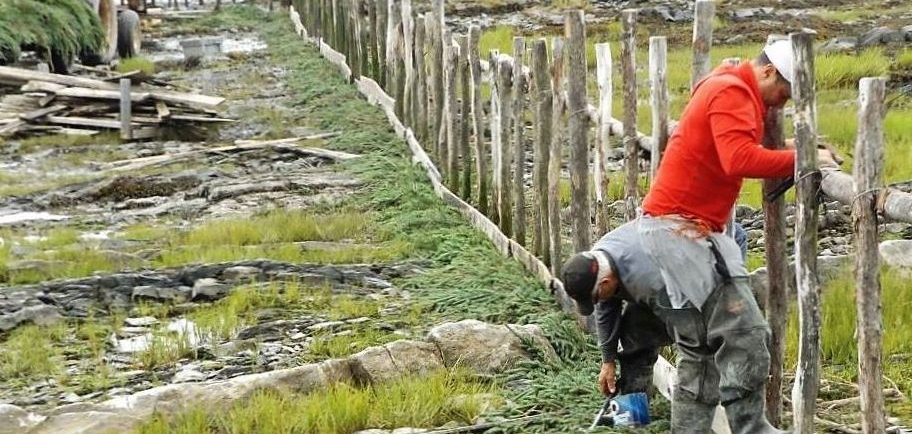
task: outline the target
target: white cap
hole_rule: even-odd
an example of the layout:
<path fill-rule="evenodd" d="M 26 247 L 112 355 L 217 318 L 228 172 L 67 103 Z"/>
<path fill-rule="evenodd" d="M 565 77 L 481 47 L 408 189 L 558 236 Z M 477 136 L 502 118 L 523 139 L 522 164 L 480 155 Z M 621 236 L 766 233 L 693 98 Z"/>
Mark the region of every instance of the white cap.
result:
<path fill-rule="evenodd" d="M 793 57 L 794 57 L 791 40 L 778 40 L 769 44 L 764 48 L 764 52 L 771 63 L 787 82 L 792 83 L 794 77 L 793 64 Z"/>

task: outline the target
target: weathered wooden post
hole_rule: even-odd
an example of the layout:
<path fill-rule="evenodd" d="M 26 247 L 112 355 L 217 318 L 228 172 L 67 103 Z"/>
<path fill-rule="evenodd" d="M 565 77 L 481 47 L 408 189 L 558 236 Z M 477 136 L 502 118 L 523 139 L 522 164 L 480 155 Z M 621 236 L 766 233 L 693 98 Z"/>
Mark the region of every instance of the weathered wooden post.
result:
<path fill-rule="evenodd" d="M 499 160 L 497 164 L 499 171 L 497 182 L 499 182 L 498 191 L 499 215 L 500 227 L 505 234 L 513 234 L 511 187 L 511 175 L 512 149 L 509 145 L 513 122 L 512 102 L 513 98 L 513 85 L 512 80 L 513 68 L 512 59 L 500 57 L 498 67 L 498 106 L 500 113 L 500 124 L 501 130 L 498 156 Z"/>
<path fill-rule="evenodd" d="M 400 0 L 390 0 L 388 4 L 387 41 L 387 51 L 386 55 L 387 59 L 387 92 L 395 101 L 395 105 L 394 112 L 401 118 L 403 117 L 404 101 L 404 70 L 403 59 L 404 43 L 402 31 L 402 17 L 401 8 L 402 4 Z"/>
<path fill-rule="evenodd" d="M 414 42 L 413 23 L 411 0 L 402 0 L 401 11 L 401 35 L 403 43 L 402 53 L 403 87 L 403 121 L 407 126 L 414 127 L 413 97 L 414 99 L 413 88 L 415 79 L 414 62 L 414 50 L 413 46 Z"/>
<path fill-rule="evenodd" d="M 696 0 L 695 7 L 693 37 L 693 51 L 691 85 L 691 90 L 704 77 L 710 73 L 712 69 L 710 54 L 712 45 L 713 25 L 713 20 L 715 12 L 715 2 L 712 0 Z"/>
<path fill-rule="evenodd" d="M 788 269 L 788 256 L 786 240 L 785 200 L 781 195 L 775 201 L 763 201 L 765 251 L 768 286 L 765 307 L 767 320 L 771 330 L 769 350 L 771 359 L 769 379 L 766 392 L 766 410 L 769 421 L 776 426 L 781 426 L 782 388 L 782 381 L 788 314 L 788 282 L 791 274 Z M 768 149 L 784 149 L 783 117 L 781 108 L 769 107 L 766 114 L 763 144 Z M 763 190 L 765 194 L 771 192 L 785 180 L 782 179 L 768 179 L 763 181 Z M 771 37 L 769 43 L 773 42 L 777 38 Z"/>
<path fill-rule="evenodd" d="M 442 98 L 444 85 L 443 80 L 443 31 L 445 27 L 444 22 L 444 0 L 433 0 L 433 8 L 431 14 L 433 28 L 428 28 L 428 37 L 432 44 L 432 49 L 430 53 L 430 77 L 433 100 L 431 121 L 432 125 L 429 140 L 436 141 L 439 143 L 440 131 L 442 127 L 443 102 Z"/>
<path fill-rule="evenodd" d="M 526 245 L 526 220 L 524 182 L 525 157 L 524 118 L 525 100 L 524 59 L 526 47 L 524 37 L 515 37 L 513 41 L 513 82 L 514 96 L 512 117 L 514 126 L 512 145 L 513 170 L 512 193 L 514 206 L 513 221 L 513 239 L 521 245 Z"/>
<path fill-rule="evenodd" d="M 131 119 L 132 121 L 132 112 L 131 89 L 132 83 L 129 78 L 123 78 L 119 80 L 120 88 L 120 116 L 121 126 L 120 135 L 122 140 L 132 140 L 133 137 Z"/>
<path fill-rule="evenodd" d="M 445 93 L 444 101 L 445 125 L 447 136 L 446 144 L 447 158 L 442 158 L 447 168 L 446 176 L 448 188 L 458 195 L 459 179 L 459 138 L 460 128 L 458 124 L 457 79 L 457 65 L 459 57 L 459 48 L 455 45 L 447 30 L 444 40 L 444 60 L 445 69 L 444 73 Z"/>
<path fill-rule="evenodd" d="M 649 66 L 651 93 L 652 123 L 652 144 L 650 166 L 650 181 L 654 182 L 660 161 L 668 141 L 668 97 L 667 74 L 667 42 L 664 36 L 650 37 L 649 54 Z"/>
<path fill-rule="evenodd" d="M 388 2 L 393 0 L 376 0 L 376 16 L 377 20 L 375 30 L 378 41 L 377 51 L 378 57 L 379 74 L 376 81 L 384 87 L 387 83 L 389 71 L 387 65 L 387 44 L 388 12 Z"/>
<path fill-rule="evenodd" d="M 361 0 L 350 0 L 349 15 L 351 41 L 350 48 L 351 58 L 349 63 L 352 69 L 352 79 L 356 80 L 363 74 L 365 70 L 362 59 L 361 20 Z"/>
<path fill-rule="evenodd" d="M 427 128 L 425 142 L 429 150 L 435 150 L 436 140 L 436 132 L 439 127 L 435 126 L 437 121 L 435 111 L 438 96 L 435 94 L 434 77 L 435 60 L 437 56 L 435 52 L 435 17 L 433 13 L 426 13 L 424 25 L 425 29 L 425 50 L 426 54 L 425 59 L 426 75 L 427 79 L 425 85 L 426 94 Z"/>
<path fill-rule="evenodd" d="M 545 39 L 540 39 L 533 42 L 531 63 L 532 69 L 532 93 L 535 106 L 535 119 L 536 143 L 534 155 L 534 172 L 533 176 L 534 190 L 533 219 L 535 223 L 533 230 L 533 251 L 541 257 L 545 264 L 550 264 L 550 228 L 548 215 L 549 209 L 548 180 L 548 170 L 552 135 L 551 130 L 553 101 L 548 72 L 548 55 Z"/>
<path fill-rule="evenodd" d="M 416 21 L 415 32 L 415 42 L 414 46 L 415 56 L 415 64 L 416 74 L 414 96 L 413 100 L 415 115 L 415 122 L 414 129 L 420 141 L 424 142 L 427 138 L 428 120 L 428 113 L 427 76 L 425 60 L 426 36 L 425 15 L 420 15 Z"/>
<path fill-rule="evenodd" d="M 597 139 L 597 150 L 594 168 L 595 178 L 594 182 L 596 195 L 596 225 L 598 234 L 607 233 L 609 224 L 609 215 L 607 205 L 607 197 L 610 184 L 610 177 L 608 171 L 608 155 L 611 147 L 610 138 L 610 121 L 612 117 L 613 92 L 612 67 L 612 61 L 609 43 L 596 44 L 597 83 L 599 92 Z"/>
<path fill-rule="evenodd" d="M 571 182 L 571 219 L 573 247 L 575 251 L 588 250 L 590 242 L 589 164 L 589 145 L 588 140 L 589 118 L 586 86 L 587 80 L 586 72 L 585 31 L 583 11 L 576 10 L 565 13 L 565 36 L 567 40 L 568 86 L 567 100 L 569 115 L 570 162 L 569 167 Z"/>
<path fill-rule="evenodd" d="M 795 261 L 799 311 L 799 329 L 800 333 L 797 370 L 792 395 L 792 402 L 794 418 L 793 429 L 796 434 L 812 434 L 814 430 L 814 420 L 820 372 L 820 308 L 819 285 L 817 273 L 817 193 L 820 186 L 821 178 L 817 163 L 817 135 L 813 45 L 813 35 L 806 33 L 790 34 L 794 52 L 794 80 L 792 84 L 792 97 L 795 103 L 794 125 L 797 149 L 797 169 L 796 173 L 797 197 L 795 240 Z"/>
<path fill-rule="evenodd" d="M 459 150 L 462 159 L 461 170 L 461 197 L 468 202 L 472 195 L 472 159 L 469 142 L 470 132 L 473 124 L 471 115 L 472 103 L 472 93 L 469 48 L 469 35 L 459 35 L 458 40 L 460 57 L 457 65 L 461 98 Z"/>
<path fill-rule="evenodd" d="M 882 382 L 882 318 L 877 207 L 879 192 L 883 190 L 884 138 L 883 126 L 885 111 L 884 101 L 886 89 L 886 78 L 862 78 L 860 82 L 858 127 L 853 174 L 855 179 L 854 201 L 852 207 L 855 248 L 855 280 L 856 286 L 859 377 L 862 429 L 863 433 L 886 433 Z"/>
<path fill-rule="evenodd" d="M 564 138 L 564 126 L 563 119 L 566 112 L 566 96 L 564 90 L 564 66 L 565 62 L 564 51 L 564 39 L 556 36 L 552 41 L 553 58 L 551 73 L 551 82 L 553 98 L 552 123 L 552 138 L 550 150 L 548 177 L 548 212 L 549 224 L 551 231 L 550 235 L 551 257 L 551 270 L 554 275 L 560 275 L 562 260 L 562 252 L 560 208 L 560 193 L 559 189 L 562 157 L 562 146 Z"/>
<path fill-rule="evenodd" d="M 638 205 L 639 151 L 637 131 L 637 95 L 636 72 L 636 58 L 635 45 L 637 10 L 632 8 L 622 11 L 622 42 L 621 57 L 623 76 L 624 100 L 624 141 L 626 157 L 625 214 L 626 221 L 630 221 L 636 218 L 636 209 Z"/>
<path fill-rule="evenodd" d="M 377 7 L 372 2 L 368 2 L 367 7 L 368 17 L 367 30 L 368 39 L 365 39 L 369 46 L 365 51 L 369 53 L 370 65 L 370 77 L 376 81 L 380 80 L 380 71 L 382 68 L 379 57 L 378 48 L 380 43 L 379 36 L 376 32 L 378 25 Z"/>
<path fill-rule="evenodd" d="M 500 162 L 502 124 L 500 104 L 499 73 L 499 57 L 500 55 L 498 50 L 490 50 L 489 55 L 489 63 L 491 78 L 490 107 L 489 126 L 491 138 L 490 152 L 492 189 L 491 194 L 491 219 L 499 225 L 500 201 L 500 196 L 499 189 L 501 185 L 499 164 Z"/>
<path fill-rule="evenodd" d="M 480 27 L 472 24 L 469 29 L 469 47 L 468 58 L 471 75 L 472 110 L 472 121 L 475 144 L 475 150 L 477 181 L 477 205 L 480 212 L 484 214 L 488 214 L 488 163 L 488 152 L 484 136 L 484 119 L 481 91 L 482 76 L 479 51 Z"/>

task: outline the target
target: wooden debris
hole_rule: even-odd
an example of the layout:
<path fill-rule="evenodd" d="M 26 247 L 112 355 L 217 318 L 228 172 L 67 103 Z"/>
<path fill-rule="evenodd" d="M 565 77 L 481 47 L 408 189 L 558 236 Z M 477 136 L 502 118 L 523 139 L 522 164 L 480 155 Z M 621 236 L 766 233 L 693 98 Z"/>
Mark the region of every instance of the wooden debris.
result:
<path fill-rule="evenodd" d="M 121 98 L 129 98 L 131 115 L 129 124 L 135 129 L 132 139 L 153 138 L 166 127 L 185 128 L 188 124 L 225 123 L 235 121 L 221 117 L 215 109 L 223 102 L 225 98 L 171 90 L 180 86 L 146 77 L 139 70 L 122 73 L 79 65 L 74 68 L 92 76 L 69 76 L 10 67 L 0 66 L 0 85 L 16 86 L 19 92 L 0 96 L 0 136 L 11 136 L 16 134 L 67 133 L 85 134 L 86 130 L 120 129 Z M 119 85 L 111 81 L 124 81 L 129 92 L 123 92 Z M 154 127 L 139 127 L 147 124 Z"/>

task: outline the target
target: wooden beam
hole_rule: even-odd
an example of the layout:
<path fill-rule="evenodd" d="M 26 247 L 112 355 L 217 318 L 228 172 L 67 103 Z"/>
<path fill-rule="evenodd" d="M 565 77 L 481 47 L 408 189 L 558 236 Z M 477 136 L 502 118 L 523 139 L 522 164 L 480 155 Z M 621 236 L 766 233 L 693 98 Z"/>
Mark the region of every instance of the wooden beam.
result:
<path fill-rule="evenodd" d="M 625 215 L 626 220 L 630 221 L 636 218 L 636 210 L 638 205 L 639 163 L 639 145 L 637 141 L 637 132 L 636 128 L 637 116 L 636 54 L 635 49 L 636 24 L 637 12 L 635 8 L 622 11 L 622 39 L 621 59 L 623 74 L 624 106 L 624 134 L 623 138 L 626 156 L 625 165 L 626 170 L 625 199 L 626 208 Z"/>
<path fill-rule="evenodd" d="M 30 122 L 46 116 L 60 112 L 67 109 L 67 106 L 61 105 L 55 105 L 50 107 L 39 109 L 25 113 L 19 115 L 19 119 Z"/>
<path fill-rule="evenodd" d="M 120 101 L 122 96 L 121 90 L 102 90 L 86 88 L 68 87 L 55 92 L 58 97 L 68 97 L 90 99 L 102 99 L 107 100 Z M 130 92 L 129 96 L 132 102 L 140 103 L 149 99 L 151 93 L 145 92 Z M 130 79 L 121 79 L 129 81 Z"/>
<path fill-rule="evenodd" d="M 121 127 L 121 122 L 118 120 L 94 119 L 93 118 L 77 117 L 47 116 L 47 122 L 56 124 L 95 127 L 100 128 L 119 130 Z"/>
<path fill-rule="evenodd" d="M 697 0 L 695 4 L 694 24 L 693 33 L 693 41 L 692 45 L 693 49 L 691 83 L 692 90 L 698 82 L 711 72 L 712 67 L 710 53 L 712 45 L 713 25 L 713 21 L 715 13 L 715 0 Z"/>
<path fill-rule="evenodd" d="M 553 99 L 552 120 L 552 137 L 551 141 L 548 171 L 548 189 L 549 203 L 548 216 L 550 229 L 551 263 L 551 273 L 556 276 L 560 275 L 562 260 L 562 231 L 560 211 L 561 211 L 559 186 L 562 166 L 562 148 L 565 125 L 563 120 L 566 113 L 565 85 L 564 68 L 566 61 L 564 51 L 564 39 L 557 37 L 552 40 L 553 60 L 551 70 L 551 86 Z"/>
<path fill-rule="evenodd" d="M 533 252 L 539 255 L 545 264 L 550 264 L 550 235 L 551 231 L 548 217 L 549 207 L 548 182 L 548 170 L 550 157 L 553 100 L 549 74 L 549 63 L 546 42 L 543 38 L 533 42 L 531 65 L 533 81 L 531 93 L 535 111 L 534 123 L 535 137 L 534 166 L 533 182 L 534 186 L 533 205 L 533 220 L 535 224 L 533 231 Z"/>
<path fill-rule="evenodd" d="M 650 182 L 654 183 L 660 162 L 669 138 L 668 127 L 669 111 L 669 99 L 667 79 L 667 42 L 664 36 L 649 38 L 649 72 L 651 92 L 652 124 L 652 145 L 650 163 Z"/>
<path fill-rule="evenodd" d="M 524 119 L 525 105 L 525 83 L 523 71 L 523 61 L 526 49 L 525 38 L 521 37 L 513 37 L 513 87 L 514 91 L 512 113 L 514 127 L 512 139 L 512 153 L 513 175 L 511 192 L 513 204 L 513 214 L 512 218 L 513 228 L 513 239 L 521 245 L 526 246 L 526 222 L 524 180 L 525 164 L 525 140 L 524 135 L 525 123 Z"/>
<path fill-rule="evenodd" d="M 611 125 L 609 121 L 612 117 L 613 93 L 613 82 L 612 78 L 613 72 L 610 44 L 606 43 L 596 44 L 596 72 L 599 95 L 596 144 L 596 155 L 594 167 L 594 180 L 596 203 L 596 226 L 598 234 L 608 233 L 609 219 L 608 205 L 606 199 L 609 187 L 610 179 L 609 172 L 607 168 L 609 160 Z"/>

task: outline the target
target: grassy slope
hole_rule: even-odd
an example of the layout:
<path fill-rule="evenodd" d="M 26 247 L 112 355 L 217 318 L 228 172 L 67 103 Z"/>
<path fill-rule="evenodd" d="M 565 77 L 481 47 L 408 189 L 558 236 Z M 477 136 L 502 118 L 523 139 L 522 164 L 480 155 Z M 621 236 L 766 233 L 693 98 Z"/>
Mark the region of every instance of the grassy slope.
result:
<path fill-rule="evenodd" d="M 367 157 L 347 164 L 344 169 L 365 180 L 367 188 L 346 205 L 372 215 L 379 231 L 391 235 L 391 241 L 411 245 L 410 257 L 428 259 L 431 264 L 423 274 L 394 282 L 399 286 L 410 290 L 416 302 L 434 311 L 441 320 L 475 318 L 488 321 L 541 324 L 562 358 L 559 363 L 548 365 L 535 361 L 517 368 L 503 378 L 508 405 L 499 410 L 501 416 L 512 417 L 531 412 L 547 413 L 543 417 L 521 427 L 506 427 L 507 432 L 565 432 L 578 429 L 588 422 L 601 401 L 593 383 L 599 365 L 593 337 L 584 335 L 569 318 L 558 312 L 545 288 L 523 272 L 518 264 L 499 255 L 485 238 L 474 230 L 453 210 L 443 204 L 436 196 L 422 171 L 412 165 L 404 142 L 393 134 L 381 112 L 364 101 L 353 87 L 344 82 L 333 68 L 294 36 L 290 24 L 284 16 L 265 17 L 246 8 L 227 8 L 222 17 L 213 19 L 243 24 L 255 22 L 270 47 L 269 52 L 272 63 L 289 71 L 286 80 L 295 102 L 307 115 L 308 126 L 322 130 L 343 132 L 327 144 L 328 148 L 358 153 Z M 655 414 L 660 417 L 668 412 L 658 402 Z M 667 425 L 659 421 L 651 430 L 667 429 Z M 577 404 L 567 407 L 568 400 Z"/>

